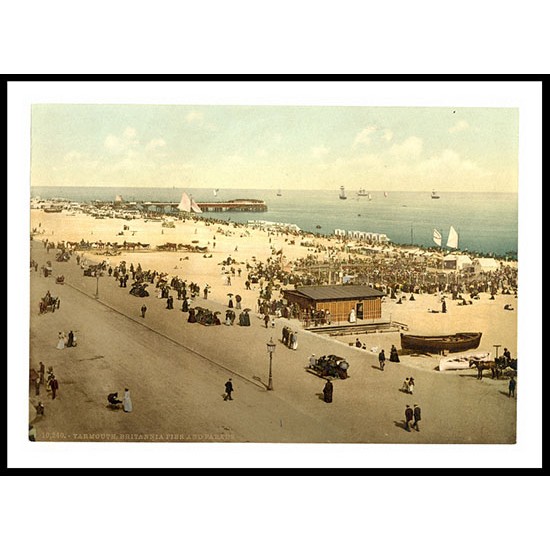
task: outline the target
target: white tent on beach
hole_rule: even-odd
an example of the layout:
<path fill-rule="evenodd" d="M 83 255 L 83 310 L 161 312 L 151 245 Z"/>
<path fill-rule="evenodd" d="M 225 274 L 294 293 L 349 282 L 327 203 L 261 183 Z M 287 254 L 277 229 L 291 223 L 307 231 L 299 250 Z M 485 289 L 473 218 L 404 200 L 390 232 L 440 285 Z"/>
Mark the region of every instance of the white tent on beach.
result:
<path fill-rule="evenodd" d="M 449 254 L 443 257 L 443 268 L 448 269 L 460 271 L 461 270 L 472 266 L 472 262 L 470 258 L 466 255 L 458 254 Z"/>
<path fill-rule="evenodd" d="M 493 258 L 476 258 L 473 263 L 475 273 L 486 272 L 490 272 L 495 271 L 499 269 L 499 262 Z"/>

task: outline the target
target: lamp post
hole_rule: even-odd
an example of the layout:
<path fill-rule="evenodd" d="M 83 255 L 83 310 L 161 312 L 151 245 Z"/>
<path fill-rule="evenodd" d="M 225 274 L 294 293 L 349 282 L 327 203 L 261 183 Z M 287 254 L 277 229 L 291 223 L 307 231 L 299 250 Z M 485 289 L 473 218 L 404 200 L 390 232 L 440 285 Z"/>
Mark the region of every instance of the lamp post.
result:
<path fill-rule="evenodd" d="M 269 373 L 267 390 L 269 391 L 273 390 L 272 371 L 272 357 L 275 350 L 276 345 L 273 341 L 271 336 L 269 343 L 268 341 L 267 345 L 267 349 L 269 354 Z"/>
<path fill-rule="evenodd" d="M 99 279 L 99 271 L 96 270 L 95 274 L 96 280 L 96 286 L 95 299 L 99 299 L 99 285 L 98 287 Z"/>

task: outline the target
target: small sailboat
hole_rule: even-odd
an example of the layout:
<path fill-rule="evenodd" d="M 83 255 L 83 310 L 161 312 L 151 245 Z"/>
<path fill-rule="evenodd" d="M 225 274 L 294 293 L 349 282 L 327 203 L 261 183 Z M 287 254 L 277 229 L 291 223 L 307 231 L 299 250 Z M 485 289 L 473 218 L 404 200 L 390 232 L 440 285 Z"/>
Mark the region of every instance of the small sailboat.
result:
<path fill-rule="evenodd" d="M 387 198 L 388 197 L 388 193 L 384 191 L 384 197 Z"/>
<path fill-rule="evenodd" d="M 441 247 L 442 243 L 442 236 L 440 232 L 436 229 L 434 227 L 433 234 L 433 240 L 435 243 L 436 244 Z"/>
<path fill-rule="evenodd" d="M 370 193 L 368 193 L 367 196 L 369 201 L 373 200 L 372 199 L 372 197 Z"/>
<path fill-rule="evenodd" d="M 217 197 L 218 195 L 219 189 L 214 189 L 213 192 L 214 196 Z"/>
<path fill-rule="evenodd" d="M 357 191 L 357 196 L 361 197 L 362 196 L 369 196 L 369 195 L 365 189 L 366 188 L 360 188 L 358 192 Z"/>
<path fill-rule="evenodd" d="M 277 191 L 277 196 L 282 196 L 282 193 L 280 189 Z"/>
<path fill-rule="evenodd" d="M 184 212 L 190 212 L 191 210 L 191 200 L 187 194 L 187 193 L 183 192 L 182 195 L 181 201 L 177 207 L 178 210 Z"/>
<path fill-rule="evenodd" d="M 201 209 L 191 196 L 190 201 L 190 207 L 192 212 L 198 213 L 202 213 L 202 211 Z"/>
<path fill-rule="evenodd" d="M 440 197 L 435 190 L 432 190 L 431 197 L 433 199 L 439 199 Z"/>
<path fill-rule="evenodd" d="M 452 225 L 450 228 L 446 246 L 450 248 L 458 249 L 459 236 L 457 232 Z"/>
<path fill-rule="evenodd" d="M 345 190 L 344 186 L 341 186 L 340 189 L 340 193 L 339 198 L 343 200 L 347 199 L 345 192 Z"/>

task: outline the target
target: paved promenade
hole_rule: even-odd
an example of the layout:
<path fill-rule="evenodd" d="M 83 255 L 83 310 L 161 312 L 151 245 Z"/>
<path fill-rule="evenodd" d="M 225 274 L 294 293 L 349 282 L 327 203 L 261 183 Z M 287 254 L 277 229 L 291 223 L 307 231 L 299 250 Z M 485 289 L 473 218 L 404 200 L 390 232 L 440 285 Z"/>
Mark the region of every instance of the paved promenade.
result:
<path fill-rule="evenodd" d="M 47 414 L 36 421 L 37 440 L 198 441 L 396 443 L 514 443 L 516 400 L 507 398 L 507 380 L 476 380 L 473 370 L 460 374 L 421 370 L 408 364 L 405 356 L 400 364 L 387 363 L 385 372 L 379 371 L 375 354 L 352 348 L 344 343 L 303 331 L 295 320 L 291 323 L 299 333 L 297 350 L 289 350 L 280 341 L 284 319 L 277 320 L 275 328 L 266 328 L 258 316 L 251 312 L 251 327 L 190 325 L 179 301 L 174 300 L 174 310 L 166 310 L 166 300 L 135 297 L 106 275 L 98 279 L 99 299 L 95 299 L 96 278 L 84 277 L 73 256 L 69 262 L 56 263 L 54 251 L 47 254 L 40 241 L 32 241 L 31 257 L 41 265 L 51 259 L 54 278 L 45 278 L 31 271 L 30 352 L 31 366 L 37 368 L 39 360 L 53 367 L 61 388 L 55 401 L 42 389 L 38 399 L 31 390 L 30 401 L 43 400 Z M 321 400 L 324 381 L 305 370 L 311 353 L 344 355 L 350 362 L 350 379 L 334 381 L 334 401 L 330 405 Z M 127 386 L 131 392 L 134 409 L 131 414 L 106 408 L 106 394 L 117 390 L 120 397 Z M 407 432 L 403 426 L 405 404 L 422 406 L 423 418 L 420 432 Z M 61 307 L 54 313 L 38 314 L 38 302 L 47 290 L 60 297 Z M 57 351 L 56 347 L 58 331 L 76 331 L 78 346 Z M 266 344 L 272 336 L 277 345 L 273 358 L 274 392 L 266 391 L 269 362 Z M 399 391 L 405 377 L 413 375 L 417 384 L 414 397 Z M 193 304 L 224 313 L 228 305 L 198 298 Z M 223 401 L 224 382 L 231 376 L 235 389 L 233 402 Z M 66 284 L 55 284 L 55 275 L 64 274 Z M 148 308 L 144 320 L 139 313 L 143 302 Z M 35 409 L 30 405 L 31 420 Z"/>

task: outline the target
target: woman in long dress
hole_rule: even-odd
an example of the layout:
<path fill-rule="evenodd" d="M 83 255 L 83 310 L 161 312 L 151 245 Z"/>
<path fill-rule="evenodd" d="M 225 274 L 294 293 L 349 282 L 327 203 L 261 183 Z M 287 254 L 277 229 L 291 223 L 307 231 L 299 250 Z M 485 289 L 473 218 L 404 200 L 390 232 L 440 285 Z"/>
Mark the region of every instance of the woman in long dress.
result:
<path fill-rule="evenodd" d="M 349 321 L 350 323 L 354 323 L 356 322 L 356 318 L 355 309 L 351 309 L 349 316 Z"/>
<path fill-rule="evenodd" d="M 123 399 L 123 406 L 124 412 L 132 412 L 132 403 L 129 390 L 130 389 L 126 388 L 125 391 Z"/>
<path fill-rule="evenodd" d="M 64 349 L 65 345 L 65 335 L 61 332 L 59 332 L 58 335 L 58 342 L 56 348 L 60 350 Z"/>

